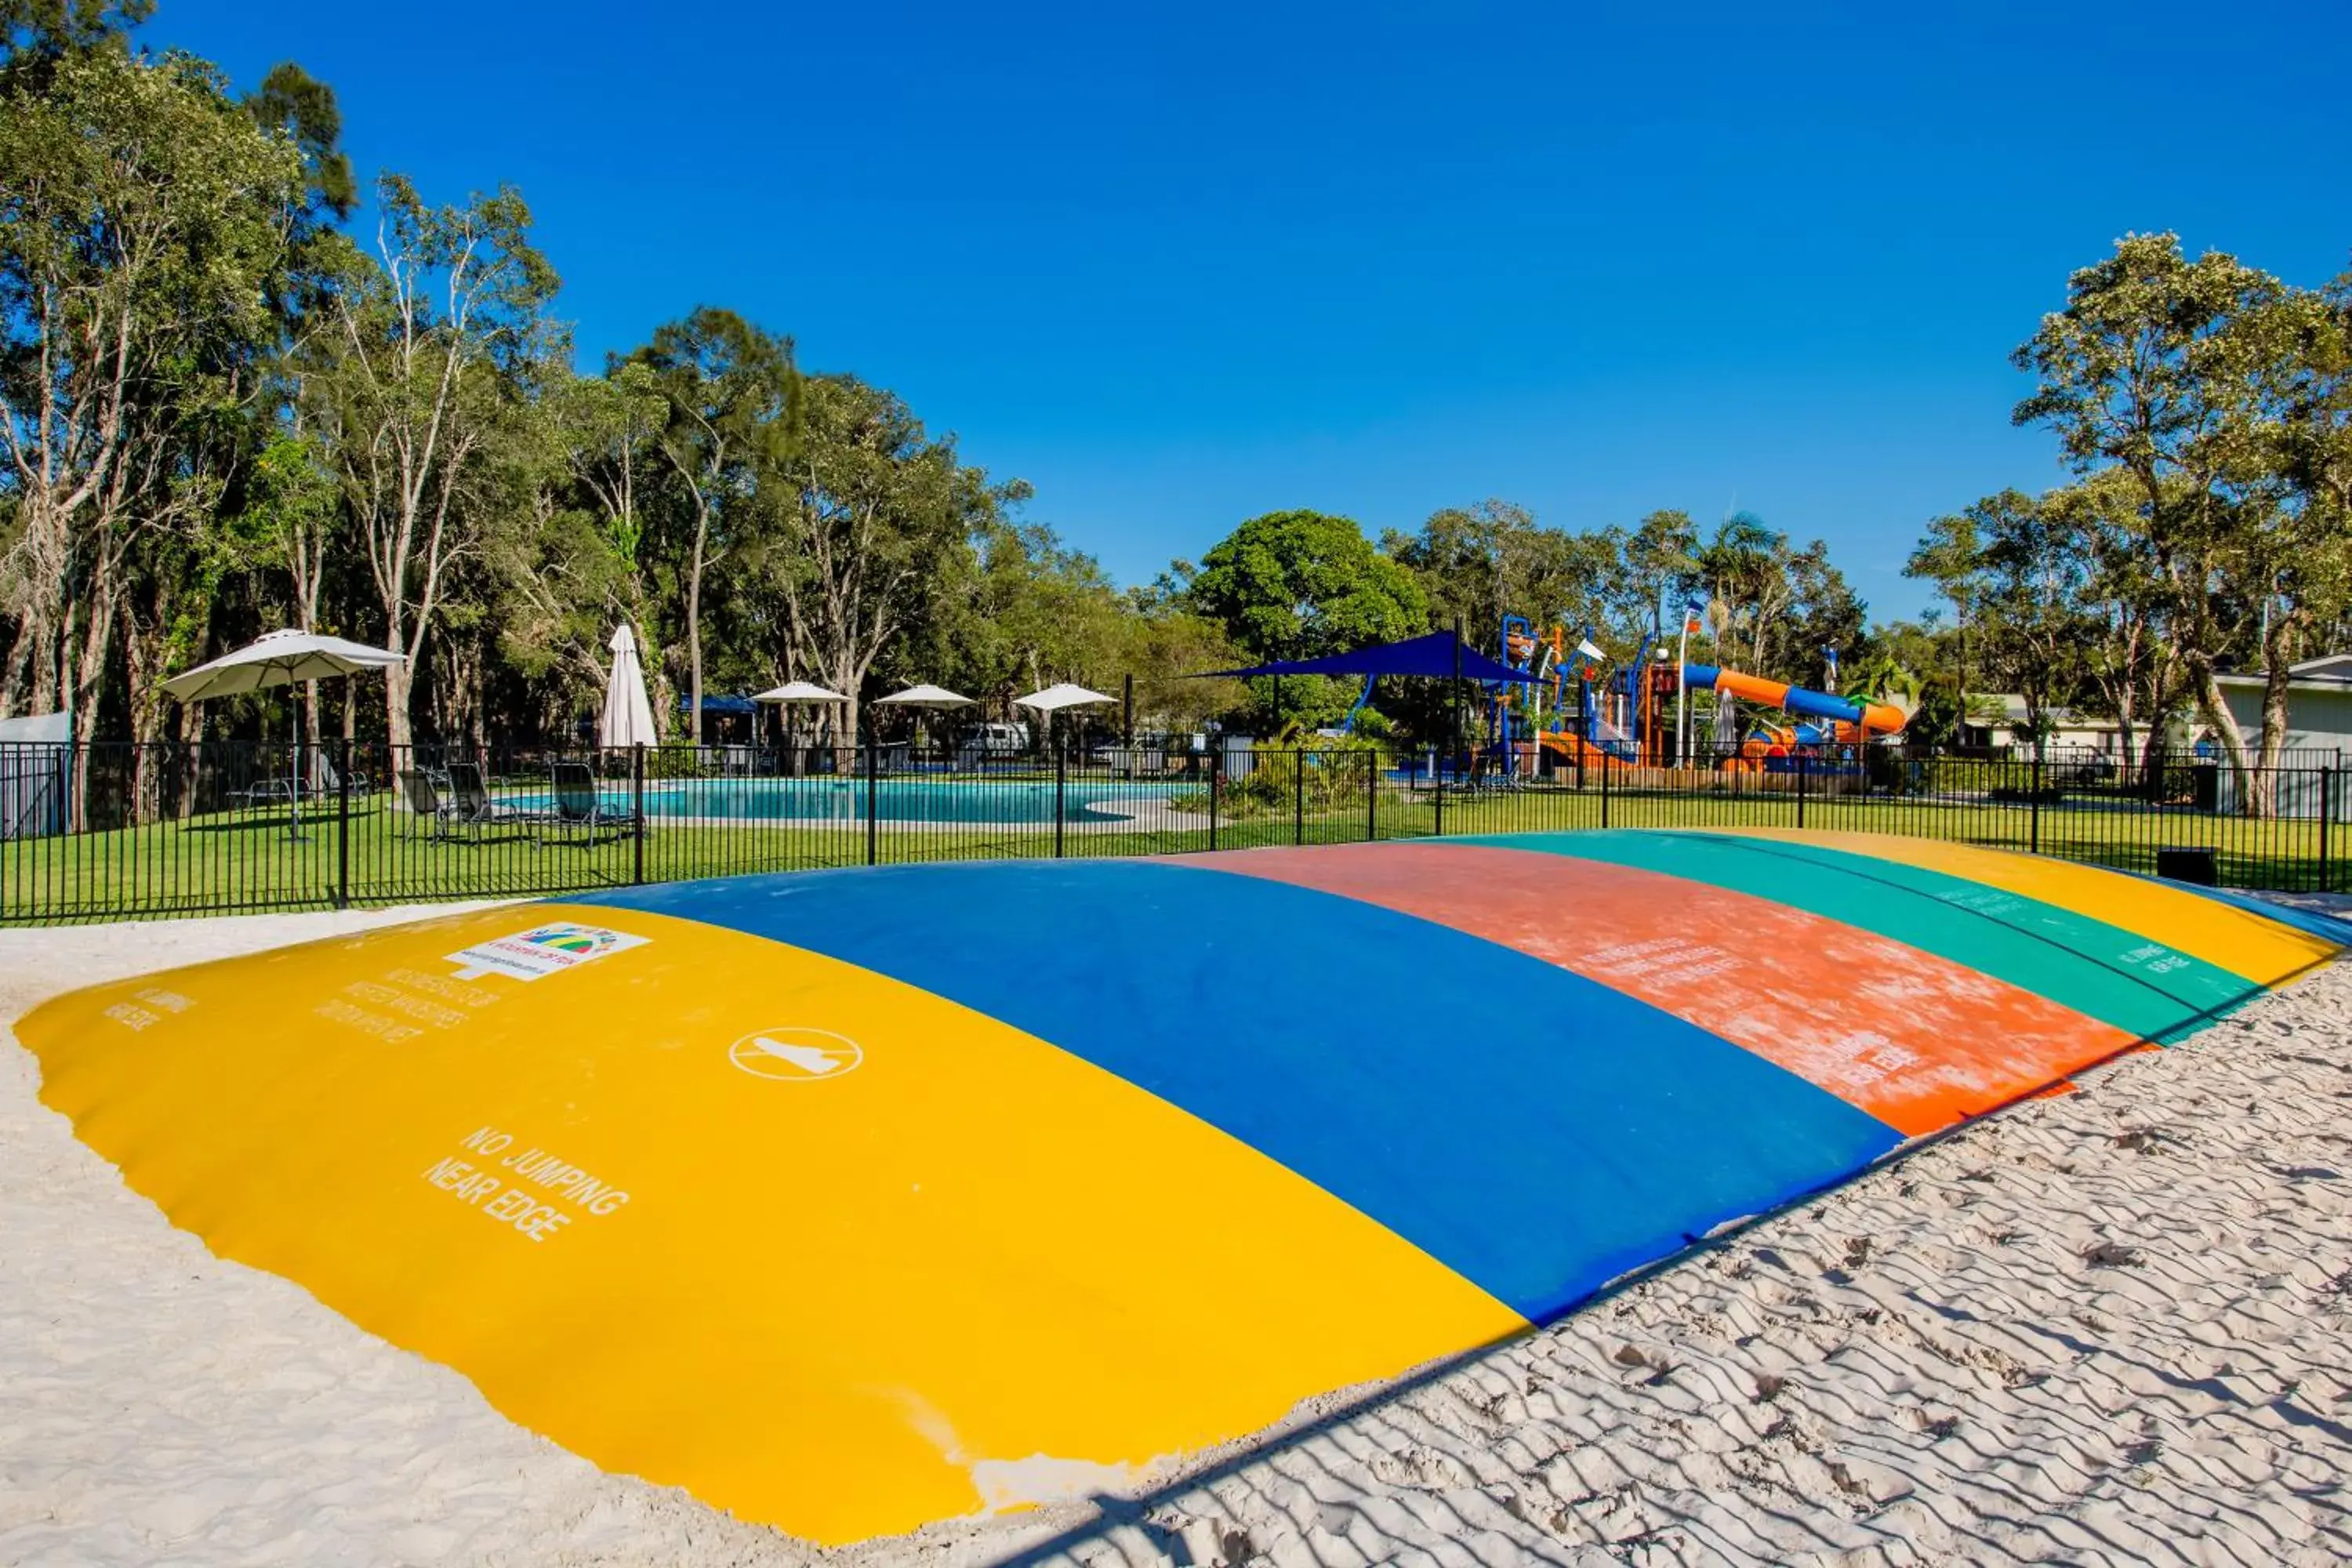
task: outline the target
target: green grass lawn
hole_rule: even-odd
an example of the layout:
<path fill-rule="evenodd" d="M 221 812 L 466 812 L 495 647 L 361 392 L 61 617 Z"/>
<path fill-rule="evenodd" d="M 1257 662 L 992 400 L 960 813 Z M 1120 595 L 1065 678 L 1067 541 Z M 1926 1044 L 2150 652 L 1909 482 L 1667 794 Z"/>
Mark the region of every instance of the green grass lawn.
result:
<path fill-rule="evenodd" d="M 156 826 L 0 844 L 0 921 L 16 923 L 223 910 L 317 907 L 530 895 L 762 871 L 865 865 L 870 849 L 864 822 L 656 822 L 644 841 L 615 836 L 542 841 L 519 827 L 436 842 L 381 795 L 355 804 L 345 835 L 330 814 L 290 838 L 285 816 L 241 812 Z M 2037 817 L 2028 806 L 1961 800 L 1811 795 L 1801 805 L 1802 826 L 1892 833 L 2018 848 L 2137 871 L 2153 871 L 2159 847 L 2214 847 L 2224 885 L 2296 890 L 2322 888 L 2322 828 L 2315 820 L 2262 820 L 2101 801 L 2043 806 Z M 1229 802 L 1213 831 L 1204 811 L 1163 815 L 1151 831 L 1071 824 L 1060 849 L 1069 857 L 1167 854 L 1272 845 L 1427 837 L 1442 830 L 1433 797 L 1385 788 L 1370 810 L 1361 794 L 1321 810 Z M 1446 798 L 1444 835 L 1594 828 L 1800 826 L 1798 797 L 1779 786 L 1685 793 L 1602 792 L 1546 787 Z M 1053 826 L 882 822 L 871 838 L 872 858 L 886 864 L 1055 855 Z M 2327 834 L 2329 888 L 2352 888 L 2340 866 L 2348 824 Z"/>

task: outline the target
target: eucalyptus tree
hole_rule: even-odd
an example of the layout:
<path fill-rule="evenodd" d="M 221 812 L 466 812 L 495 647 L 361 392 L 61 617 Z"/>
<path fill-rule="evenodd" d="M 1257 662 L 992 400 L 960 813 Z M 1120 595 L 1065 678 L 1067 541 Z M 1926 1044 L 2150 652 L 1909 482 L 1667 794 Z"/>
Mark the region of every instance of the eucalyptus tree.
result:
<path fill-rule="evenodd" d="M 659 649 L 657 596 L 647 557 L 646 534 L 662 473 L 656 443 L 668 418 L 668 406 L 648 366 L 623 361 L 603 376 L 549 375 L 524 426 L 531 473 L 510 524 L 490 533 L 498 645 L 504 659 L 526 680 L 551 682 L 556 689 L 541 694 L 561 705 L 578 702 L 598 689 L 609 665 L 609 637 L 617 624 L 630 625 L 646 655 L 646 670 L 656 715 L 672 713 L 676 690 Z"/>
<path fill-rule="evenodd" d="M 2116 721 L 2123 752 L 2150 769 L 2158 768 L 2170 719 L 2181 704 L 2186 667 L 2168 630 L 2168 593 L 2159 566 L 2144 548 L 2134 481 L 2120 469 L 2109 468 L 2044 494 L 2039 501 L 2044 517 L 2069 534 L 2085 566 L 2080 588 L 2081 639 L 2075 652 L 2082 676 L 2081 706 Z"/>
<path fill-rule="evenodd" d="M 2040 384 L 2013 411 L 2016 424 L 2041 424 L 2058 436 L 2065 458 L 2084 476 L 2114 468 L 2134 487 L 2129 518 L 2164 603 L 2166 633 L 2185 666 L 2191 698 L 2238 779 L 2241 797 L 2260 811 L 2268 804 L 2249 775 L 2250 753 L 2216 679 L 2223 659 L 2246 647 L 2243 591 L 2267 597 L 2276 558 L 2262 542 L 2275 533 L 2274 468 L 2264 459 L 2263 336 L 2248 328 L 2285 298 L 2278 279 L 2217 251 L 2189 260 L 2172 234 L 2124 237 L 2112 256 L 2071 276 L 2066 307 L 2049 315 L 2012 358 Z"/>
<path fill-rule="evenodd" d="M 942 663 L 955 678 L 948 683 L 983 700 L 1004 703 L 1019 693 L 1065 679 L 1097 686 L 1124 673 L 1126 618 L 1132 614 L 1094 557 L 1072 549 L 1044 524 L 1019 524 L 997 514 L 982 518 L 972 538 L 973 559 L 963 590 L 936 620 L 947 634 Z"/>
<path fill-rule="evenodd" d="M 761 473 L 789 461 L 799 443 L 800 384 L 791 339 L 769 334 L 730 310 L 702 307 L 679 321 L 663 325 L 633 358 L 650 374 L 650 386 L 667 401 L 667 414 L 653 446 L 673 475 L 686 505 L 683 549 L 674 549 L 682 583 L 690 739 L 701 742 L 705 667 L 704 604 L 707 575 L 733 546 L 732 522 L 748 521 Z"/>
<path fill-rule="evenodd" d="M 1679 626 L 1680 602 L 1696 586 L 1699 576 L 1699 543 L 1696 526 L 1685 511 L 1667 509 L 1651 511 L 1624 537 L 1621 547 L 1626 581 L 1646 610 L 1649 632 L 1654 637 L 1665 635 L 1669 612 L 1677 617 L 1672 624 Z"/>
<path fill-rule="evenodd" d="M 14 526 L 0 568 L 0 605 L 16 624 L 0 681 L 0 709 L 70 707 L 79 733 L 93 733 L 138 553 L 153 536 L 207 521 L 223 481 L 203 448 L 205 430 L 238 403 L 235 374 L 273 334 L 267 297 L 305 197 L 300 154 L 286 137 L 264 130 L 231 99 L 214 68 L 183 55 L 145 61 L 103 36 L 42 55 L 37 71 L 13 54 L 0 79 L 0 457 L 14 502 Z M 104 16 L 103 6 L 33 6 L 68 18 Z"/>
<path fill-rule="evenodd" d="M 406 176 L 388 173 L 378 181 L 379 222 L 373 258 L 346 246 L 328 299 L 334 329 L 323 338 L 305 384 L 310 425 L 331 453 L 356 526 L 388 646 L 406 655 L 410 663 L 386 671 L 387 736 L 398 747 L 412 734 L 411 685 L 455 568 L 478 547 L 477 526 L 487 514 L 463 504 L 474 477 L 467 471 L 562 343 L 545 311 L 557 289 L 557 275 L 530 240 L 530 208 L 510 186 L 457 205 L 428 206 Z"/>
<path fill-rule="evenodd" d="M 2094 571 L 2090 552 L 2069 511 L 2011 488 L 1976 501 L 1957 518 L 1941 519 L 1933 530 L 1938 540 L 1918 557 L 1951 574 L 1942 584 L 1956 605 L 1966 601 L 1976 616 L 1978 665 L 2005 691 L 2017 693 L 2025 709 L 2027 731 L 2038 742 L 2053 727 L 2053 711 L 2075 700 L 2084 681 L 2084 650 L 2100 634 L 2084 602 Z"/>
<path fill-rule="evenodd" d="M 910 628 L 939 609 L 940 585 L 971 572 L 972 540 L 1030 493 L 1020 480 L 998 483 L 960 459 L 952 437 L 934 437 L 898 396 L 845 375 L 828 374 L 803 382 L 802 436 L 785 457 L 762 467 L 756 549 L 748 552 L 746 574 L 771 602 L 783 652 L 782 673 L 811 679 L 850 697 L 846 732 L 856 733 L 864 685 L 879 658 Z"/>
<path fill-rule="evenodd" d="M 2288 727 L 2288 684 L 2293 665 L 2323 636 L 2340 635 L 2352 624 L 2352 272 L 2317 291 L 2289 289 L 2252 312 L 2242 330 L 2252 342 L 2258 395 L 2251 482 L 2240 487 L 2258 509 L 2243 549 L 2260 605 L 2261 641 L 2266 675 L 2259 762 L 2265 769 L 2277 765 Z"/>

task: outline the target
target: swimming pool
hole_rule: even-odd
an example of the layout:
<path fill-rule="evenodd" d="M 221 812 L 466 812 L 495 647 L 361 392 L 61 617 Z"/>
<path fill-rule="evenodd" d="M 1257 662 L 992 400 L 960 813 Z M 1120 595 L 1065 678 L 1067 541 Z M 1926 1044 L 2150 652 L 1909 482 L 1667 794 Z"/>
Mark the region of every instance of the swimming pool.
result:
<path fill-rule="evenodd" d="M 866 816 L 867 781 L 827 777 L 648 781 L 644 804 L 648 817 L 803 822 L 863 822 Z M 1056 786 L 1052 780 L 1025 781 L 884 778 L 873 782 L 877 822 L 940 822 L 1008 825 L 1053 823 Z M 1062 785 L 1065 822 L 1118 822 L 1166 804 L 1172 785 L 1071 781 Z M 605 786 L 602 795 L 607 808 L 625 813 L 630 804 L 630 791 Z M 546 798 L 518 799 L 517 805 L 544 806 Z"/>

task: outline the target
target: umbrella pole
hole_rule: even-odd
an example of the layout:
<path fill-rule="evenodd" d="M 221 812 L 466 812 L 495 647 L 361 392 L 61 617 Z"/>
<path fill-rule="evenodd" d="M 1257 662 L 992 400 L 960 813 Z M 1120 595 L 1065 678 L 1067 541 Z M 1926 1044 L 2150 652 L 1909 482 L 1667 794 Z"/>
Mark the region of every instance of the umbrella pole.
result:
<path fill-rule="evenodd" d="M 290 842 L 301 840 L 299 807 L 300 771 L 302 760 L 299 736 L 301 730 L 296 700 L 289 700 L 289 818 L 288 830 Z"/>

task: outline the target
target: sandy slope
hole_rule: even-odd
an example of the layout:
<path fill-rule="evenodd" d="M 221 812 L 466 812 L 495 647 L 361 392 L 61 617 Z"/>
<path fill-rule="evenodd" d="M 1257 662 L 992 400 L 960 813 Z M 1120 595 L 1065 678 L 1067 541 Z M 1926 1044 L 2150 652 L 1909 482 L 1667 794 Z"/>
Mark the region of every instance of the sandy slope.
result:
<path fill-rule="evenodd" d="M 1128 1502 L 967 1525 L 835 1555 L 830 1561 L 978 1563 L 1027 1551 L 1104 1563 L 1878 1563 L 2015 1561 L 2320 1563 L 2352 1559 L 2352 966 L 2339 966 L 2173 1052 L 2126 1058 L 2071 1096 L 2025 1105 L 1710 1251 L 1571 1321 L 1413 1388 L 1237 1453 L 1194 1481 Z M 499 1417 L 460 1377 L 362 1334 L 287 1282 L 215 1259 L 133 1194 L 34 1097 L 37 1068 L 14 1044 L 0 1051 L 0 1563 L 789 1563 L 815 1555 L 667 1490 L 605 1475 Z M 81 982 L 401 918 L 397 910 L 0 933 L 0 1017 Z M 1181 1230 L 1137 1241 L 1166 1249 L 1181 1289 Z"/>

